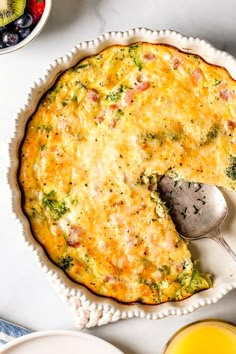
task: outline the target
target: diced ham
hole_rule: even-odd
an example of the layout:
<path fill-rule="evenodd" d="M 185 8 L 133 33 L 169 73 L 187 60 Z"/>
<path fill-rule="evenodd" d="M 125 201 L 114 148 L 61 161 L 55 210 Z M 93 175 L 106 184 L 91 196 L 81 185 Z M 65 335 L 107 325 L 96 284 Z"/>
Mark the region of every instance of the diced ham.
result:
<path fill-rule="evenodd" d="M 177 263 L 175 267 L 175 268 L 178 273 L 182 271 L 183 269 L 183 263 L 181 262 L 179 263 Z"/>
<path fill-rule="evenodd" d="M 98 93 L 94 90 L 88 90 L 87 95 L 88 99 L 91 100 L 91 101 L 96 103 L 98 101 L 99 97 Z"/>
<path fill-rule="evenodd" d="M 147 149 L 149 146 L 149 145 L 146 141 L 142 143 L 140 144 L 142 145 L 140 145 L 143 150 Z"/>
<path fill-rule="evenodd" d="M 76 225 L 72 225 L 70 228 L 69 236 L 67 242 L 69 246 L 74 247 L 78 247 L 80 245 L 81 237 L 84 233 L 84 231 L 81 227 Z"/>
<path fill-rule="evenodd" d="M 221 90 L 220 93 L 220 98 L 225 101 L 227 101 L 235 99 L 235 92 L 233 91 L 227 90 L 229 89 L 223 89 L 225 90 Z"/>
<path fill-rule="evenodd" d="M 155 54 L 151 53 L 147 53 L 144 55 L 144 59 L 149 60 L 147 61 L 152 61 L 156 59 L 156 58 Z"/>
<path fill-rule="evenodd" d="M 126 90 L 125 97 L 125 105 L 129 105 L 133 102 L 133 98 L 135 94 L 135 93 L 140 92 L 147 90 L 150 86 L 150 82 L 146 81 L 143 81 L 143 79 L 144 79 L 142 75 L 140 75 L 136 78 L 136 82 L 133 84 L 135 85 L 133 89 L 130 89 Z"/>
<path fill-rule="evenodd" d="M 133 101 L 133 97 L 135 92 L 134 89 L 130 89 L 126 91 L 125 97 L 125 101 L 126 105 L 130 105 Z"/>
<path fill-rule="evenodd" d="M 198 68 L 194 70 L 192 74 L 193 74 L 193 75 L 196 79 L 197 80 L 199 81 L 200 80 L 203 78 L 203 73 L 201 69 L 199 68 Z"/>
<path fill-rule="evenodd" d="M 225 122 L 224 125 L 224 130 L 226 134 L 229 133 L 231 133 L 232 130 L 236 128 L 236 122 L 232 121 L 233 120 L 229 120 Z"/>
<path fill-rule="evenodd" d="M 236 122 L 230 120 L 229 119 L 228 124 L 229 129 L 235 129 L 236 127 Z"/>
<path fill-rule="evenodd" d="M 118 109 L 118 105 L 114 103 L 114 104 L 109 105 L 109 107 L 111 110 L 115 110 Z"/>
<path fill-rule="evenodd" d="M 118 120 L 119 119 L 113 119 L 111 122 L 110 126 L 111 128 L 115 128 L 117 124 Z"/>
<path fill-rule="evenodd" d="M 190 77 L 193 84 L 194 85 L 196 86 L 203 78 L 203 73 L 201 69 L 199 68 L 197 68 L 192 72 Z"/>
<path fill-rule="evenodd" d="M 95 122 L 97 125 L 102 123 L 103 122 L 105 118 L 104 119 L 104 115 L 100 114 L 98 115 L 94 118 Z"/>
<path fill-rule="evenodd" d="M 136 86 L 136 89 L 139 93 L 140 92 L 144 91 L 150 87 L 150 83 L 146 81 L 142 82 Z"/>
<path fill-rule="evenodd" d="M 116 282 L 116 278 L 114 276 L 108 275 L 107 276 L 106 275 L 104 279 L 105 281 L 106 282 L 115 283 Z"/>
<path fill-rule="evenodd" d="M 225 90 L 221 90 L 220 93 L 220 98 L 224 100 L 224 101 L 228 101 L 229 99 L 229 92 L 226 88 Z"/>
<path fill-rule="evenodd" d="M 174 70 L 177 70 L 181 65 L 181 61 L 176 57 L 174 57 L 173 60 L 173 66 Z"/>
<path fill-rule="evenodd" d="M 144 81 L 144 78 L 142 74 L 138 75 L 136 79 L 138 81 L 133 84 L 136 85 L 137 85 L 137 82 L 140 83 Z"/>

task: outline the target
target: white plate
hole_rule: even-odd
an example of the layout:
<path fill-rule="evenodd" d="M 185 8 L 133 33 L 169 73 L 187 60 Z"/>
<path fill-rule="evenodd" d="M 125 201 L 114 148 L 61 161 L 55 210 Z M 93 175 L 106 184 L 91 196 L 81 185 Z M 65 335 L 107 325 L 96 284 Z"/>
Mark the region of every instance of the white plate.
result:
<path fill-rule="evenodd" d="M 236 268 L 231 260 L 212 240 L 206 239 L 191 243 L 192 252 L 194 259 L 200 259 L 200 269 L 213 274 L 213 287 L 207 290 L 198 293 L 183 301 L 169 302 L 153 306 L 139 304 L 127 305 L 119 303 L 111 299 L 95 295 L 86 288 L 71 281 L 62 270 L 51 262 L 42 248 L 32 235 L 29 223 L 22 211 L 21 204 L 21 193 L 16 178 L 19 160 L 18 155 L 18 149 L 24 135 L 26 122 L 37 107 L 38 102 L 44 93 L 52 86 L 56 79 L 62 72 L 71 67 L 87 56 L 96 54 L 108 46 L 115 44 L 127 45 L 139 41 L 154 43 L 162 43 L 174 46 L 185 52 L 199 55 L 207 62 L 216 65 L 225 67 L 236 81 L 236 60 L 230 55 L 225 52 L 218 50 L 206 42 L 197 38 L 185 37 L 173 31 L 153 31 L 142 28 L 138 28 L 125 32 L 113 32 L 107 33 L 92 41 L 81 43 L 65 56 L 54 61 L 49 67 L 45 75 L 33 84 L 26 103 L 16 117 L 15 135 L 10 147 L 11 154 L 10 158 L 11 167 L 9 175 L 9 180 L 13 196 L 14 211 L 19 220 L 20 232 L 23 236 L 25 241 L 32 251 L 39 263 L 59 290 L 66 302 L 70 307 L 76 319 L 76 325 L 80 328 L 102 325 L 121 319 L 136 317 L 151 319 L 157 319 L 172 315 L 183 315 L 194 311 L 199 307 L 211 304 L 216 302 L 236 286 Z M 226 196 L 229 209 L 229 215 L 222 230 L 223 235 L 236 252 L 236 217 L 235 219 L 236 193 L 226 192 Z"/>
<path fill-rule="evenodd" d="M 43 331 L 30 334 L 21 337 L 5 345 L 0 351 L 1 354 L 121 354 L 125 354 L 109 343 L 101 339 L 86 333 L 81 332 L 58 330 L 53 331 Z"/>

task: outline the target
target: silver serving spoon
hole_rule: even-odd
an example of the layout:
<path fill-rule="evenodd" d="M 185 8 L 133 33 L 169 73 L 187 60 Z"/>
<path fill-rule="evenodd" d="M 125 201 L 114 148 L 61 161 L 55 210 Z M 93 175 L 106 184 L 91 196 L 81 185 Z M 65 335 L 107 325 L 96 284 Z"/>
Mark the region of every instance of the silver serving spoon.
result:
<path fill-rule="evenodd" d="M 228 213 L 228 208 L 223 195 L 217 187 L 205 184 L 187 182 L 183 180 L 175 180 L 167 176 L 163 176 L 159 182 L 158 191 L 162 200 L 165 202 L 170 211 L 170 213 L 177 230 L 182 237 L 189 240 L 196 240 L 202 238 L 210 238 L 216 241 L 231 257 L 236 264 L 236 255 L 224 239 L 219 230 Z"/>

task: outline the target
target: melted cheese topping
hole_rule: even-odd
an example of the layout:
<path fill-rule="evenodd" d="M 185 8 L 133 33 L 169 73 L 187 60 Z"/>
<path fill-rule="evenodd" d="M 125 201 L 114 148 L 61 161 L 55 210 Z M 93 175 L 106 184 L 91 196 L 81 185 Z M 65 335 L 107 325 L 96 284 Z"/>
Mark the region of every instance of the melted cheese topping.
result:
<path fill-rule="evenodd" d="M 33 233 L 46 250 L 51 259 L 62 268 L 75 281 L 84 285 L 97 294 L 111 297 L 125 303 L 138 301 L 142 303 L 153 304 L 171 300 L 181 300 L 198 291 L 208 288 L 210 284 L 207 276 L 195 270 L 185 241 L 180 238 L 170 217 L 157 192 L 151 192 L 152 180 L 158 181 L 158 176 L 171 173 L 187 180 L 214 184 L 234 189 L 236 176 L 236 149 L 235 138 L 236 84 L 224 69 L 210 65 L 197 56 L 185 54 L 172 47 L 142 43 L 130 46 L 113 46 L 95 56 L 87 58 L 63 74 L 41 101 L 37 110 L 28 123 L 24 140 L 21 149 L 21 161 L 19 179 L 24 197 L 24 209 L 30 221 Z"/>

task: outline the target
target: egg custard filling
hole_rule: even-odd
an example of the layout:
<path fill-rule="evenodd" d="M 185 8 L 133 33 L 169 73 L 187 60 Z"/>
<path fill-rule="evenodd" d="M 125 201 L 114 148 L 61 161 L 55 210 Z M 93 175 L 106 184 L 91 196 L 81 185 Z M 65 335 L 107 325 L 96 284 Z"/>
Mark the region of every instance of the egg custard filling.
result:
<path fill-rule="evenodd" d="M 94 293 L 126 303 L 140 302 L 146 304 L 153 304 L 184 299 L 211 286 L 208 274 L 195 270 L 186 242 L 178 234 L 166 207 L 160 198 L 156 188 L 160 176 L 167 174 L 190 181 L 207 183 L 234 189 L 236 184 L 236 84 L 225 69 L 207 63 L 198 56 L 184 53 L 173 47 L 158 44 L 138 43 L 130 46 L 111 46 L 100 53 L 85 59 L 61 75 L 54 85 L 41 100 L 36 111 L 28 121 L 25 134 L 20 149 L 19 183 L 23 194 L 22 203 L 24 211 L 30 222 L 32 232 L 54 262 L 65 271 L 72 280 L 87 287 Z"/>

